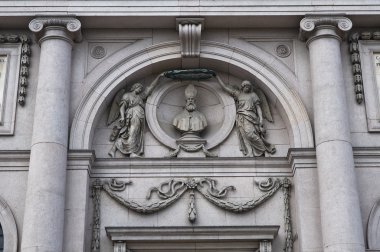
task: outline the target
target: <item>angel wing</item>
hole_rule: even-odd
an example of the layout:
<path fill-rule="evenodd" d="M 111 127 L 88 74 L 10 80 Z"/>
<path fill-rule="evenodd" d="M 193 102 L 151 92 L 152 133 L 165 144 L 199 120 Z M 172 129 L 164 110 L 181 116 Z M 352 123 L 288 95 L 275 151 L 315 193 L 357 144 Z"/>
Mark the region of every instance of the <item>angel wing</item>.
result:
<path fill-rule="evenodd" d="M 264 118 L 270 122 L 274 123 L 272 116 L 268 102 L 268 101 L 263 91 L 257 88 L 257 89 L 254 90 L 258 96 L 261 102 L 261 107 L 263 115 Z"/>
<path fill-rule="evenodd" d="M 118 119 L 120 115 L 120 111 L 119 104 L 124 93 L 125 93 L 125 89 L 121 89 L 115 96 L 113 100 L 109 114 L 107 121 L 107 126 L 108 126 L 113 123 L 116 119 Z"/>

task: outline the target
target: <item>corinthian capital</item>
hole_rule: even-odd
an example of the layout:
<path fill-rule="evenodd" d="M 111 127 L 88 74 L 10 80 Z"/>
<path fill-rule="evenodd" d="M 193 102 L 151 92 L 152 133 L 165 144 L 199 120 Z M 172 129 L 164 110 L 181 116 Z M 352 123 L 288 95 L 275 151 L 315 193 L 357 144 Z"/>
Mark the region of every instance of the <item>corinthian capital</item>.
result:
<path fill-rule="evenodd" d="M 300 40 L 305 41 L 309 39 L 313 38 L 317 36 L 328 36 L 330 37 L 335 36 L 339 39 L 343 39 L 346 32 L 352 28 L 352 24 L 351 20 L 345 17 L 341 16 L 307 16 L 301 20 L 300 25 L 300 32 L 299 36 Z M 316 32 L 322 30 L 322 27 L 326 32 Z"/>
<path fill-rule="evenodd" d="M 81 26 L 81 22 L 77 19 L 73 17 L 40 17 L 33 19 L 29 24 L 29 29 L 33 32 L 35 33 L 37 39 L 39 40 L 44 37 L 46 28 L 51 27 L 60 27 L 65 29 L 65 31 L 70 39 L 71 39 L 75 42 L 80 42 L 82 39 Z"/>

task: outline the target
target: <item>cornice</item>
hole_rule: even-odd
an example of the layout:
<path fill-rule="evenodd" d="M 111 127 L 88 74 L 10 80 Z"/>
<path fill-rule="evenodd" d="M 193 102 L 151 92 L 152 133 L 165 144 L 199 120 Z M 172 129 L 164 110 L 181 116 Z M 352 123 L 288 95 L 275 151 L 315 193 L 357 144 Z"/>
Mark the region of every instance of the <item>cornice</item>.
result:
<path fill-rule="evenodd" d="M 117 159 L 96 159 L 92 169 L 92 176 L 105 178 L 117 173 L 121 177 L 164 177 L 162 178 L 183 176 L 188 177 L 205 177 L 209 176 L 216 177 L 223 177 L 227 176 L 234 177 L 274 176 L 286 177 L 292 175 L 288 162 L 285 158 L 184 158 L 180 159 L 166 158 L 152 158 L 136 159 L 121 158 Z"/>
<path fill-rule="evenodd" d="M 269 158 L 260 157 L 258 158 L 185 158 L 181 159 L 161 158 L 140 158 L 97 159 L 94 152 L 90 150 L 69 150 L 68 155 L 68 170 L 80 170 L 87 169 L 92 177 L 108 177 L 111 175 L 117 174 L 123 177 L 157 177 L 190 176 L 230 176 L 234 177 L 247 176 L 292 176 L 296 169 L 317 169 L 315 148 L 298 148 L 289 150 L 287 157 Z M 30 155 L 30 150 L 0 150 L 0 171 L 6 171 L 28 170 Z M 379 169 L 380 159 L 380 147 L 354 147 L 353 149 L 355 164 L 355 168 L 373 168 Z"/>

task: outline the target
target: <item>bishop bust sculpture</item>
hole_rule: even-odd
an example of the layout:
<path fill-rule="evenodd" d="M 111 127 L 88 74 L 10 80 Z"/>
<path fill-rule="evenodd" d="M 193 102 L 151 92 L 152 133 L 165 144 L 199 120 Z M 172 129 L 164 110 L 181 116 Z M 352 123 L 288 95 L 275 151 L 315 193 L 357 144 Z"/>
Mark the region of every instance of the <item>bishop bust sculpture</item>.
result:
<path fill-rule="evenodd" d="M 185 90 L 185 106 L 183 110 L 178 114 L 174 117 L 172 125 L 183 135 L 178 139 L 176 141 L 178 145 L 176 149 L 169 154 L 169 156 L 174 157 L 178 155 L 185 157 L 191 157 L 195 156 L 199 157 L 210 156 L 215 156 L 214 154 L 209 152 L 205 147 L 207 140 L 200 137 L 200 133 L 207 127 L 207 122 L 206 118 L 203 113 L 196 109 L 196 100 L 197 90 L 193 84 L 189 84 Z"/>
<path fill-rule="evenodd" d="M 185 94 L 186 102 L 184 110 L 175 116 L 173 120 L 173 125 L 177 130 L 183 134 L 195 134 L 197 135 L 207 127 L 207 122 L 204 114 L 196 110 L 196 99 L 197 91 L 193 84 L 189 84 L 185 90 Z"/>

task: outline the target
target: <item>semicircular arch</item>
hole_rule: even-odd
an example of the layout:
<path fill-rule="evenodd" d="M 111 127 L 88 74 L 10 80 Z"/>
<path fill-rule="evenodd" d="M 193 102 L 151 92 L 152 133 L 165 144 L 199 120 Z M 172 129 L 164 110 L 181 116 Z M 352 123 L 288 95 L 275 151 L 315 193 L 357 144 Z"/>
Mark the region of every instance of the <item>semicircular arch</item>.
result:
<path fill-rule="evenodd" d="M 3 232 L 4 240 L 4 251 L 15 252 L 17 252 L 18 239 L 16 222 L 15 221 L 13 214 L 10 208 L 3 198 L 0 197 L 0 224 L 2 228 Z"/>
<path fill-rule="evenodd" d="M 72 123 L 70 138 L 70 149 L 91 149 L 93 132 L 100 115 L 115 94 L 130 76 L 142 71 L 153 74 L 154 70 L 153 66 L 164 62 L 181 60 L 180 42 L 174 41 L 151 46 L 142 50 L 137 50 L 131 54 L 130 48 L 123 49 L 100 64 L 88 75 L 84 81 L 86 92 L 77 110 Z M 200 58 L 226 63 L 238 68 L 256 77 L 276 99 L 282 112 L 285 116 L 284 120 L 287 125 L 292 148 L 303 148 L 314 147 L 312 129 L 306 110 L 295 88 L 298 84 L 298 80 L 292 71 L 287 68 L 284 64 L 273 56 L 259 48 L 252 45 L 250 52 L 225 44 L 208 41 L 202 41 Z"/>

